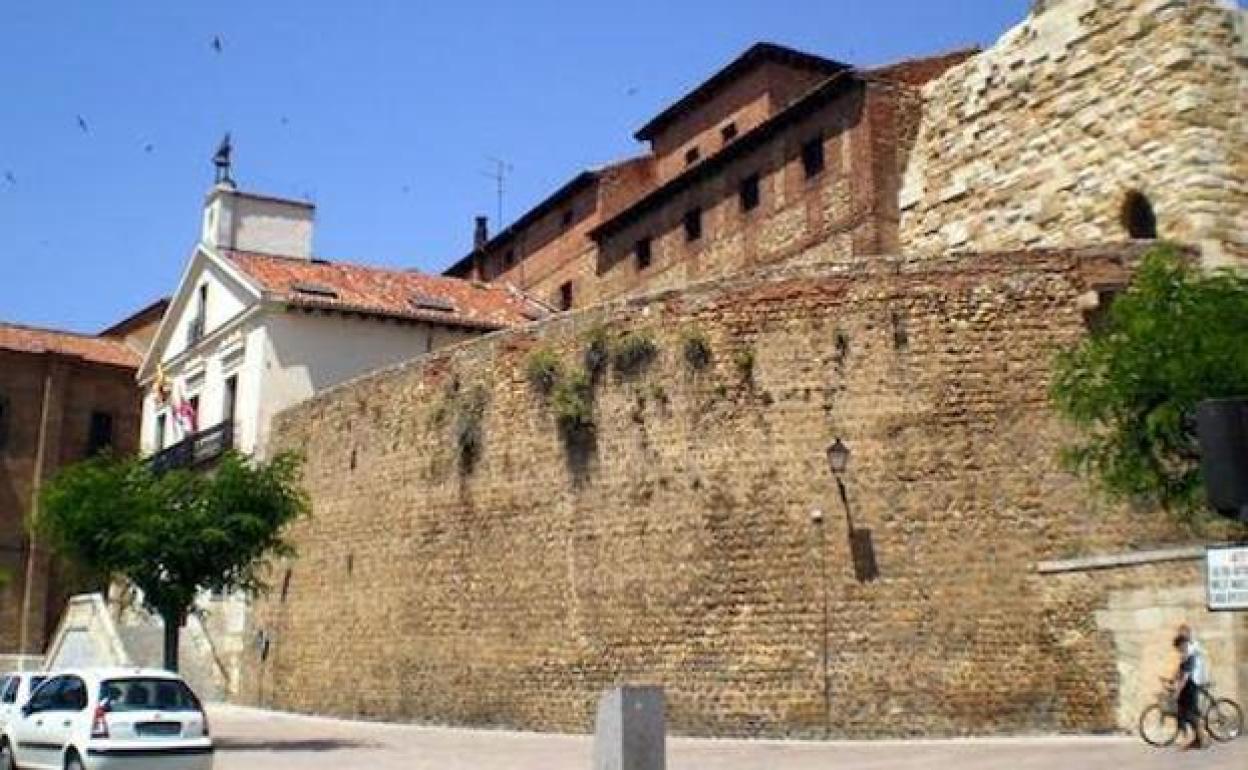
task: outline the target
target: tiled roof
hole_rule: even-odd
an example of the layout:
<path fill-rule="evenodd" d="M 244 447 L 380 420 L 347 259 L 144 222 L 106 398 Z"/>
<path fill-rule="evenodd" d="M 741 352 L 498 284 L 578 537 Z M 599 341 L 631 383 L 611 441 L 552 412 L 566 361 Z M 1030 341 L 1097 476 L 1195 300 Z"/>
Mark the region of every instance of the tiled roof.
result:
<path fill-rule="evenodd" d="M 52 353 L 81 358 L 90 362 L 123 367 L 137 368 L 140 362 L 138 354 L 121 340 L 56 330 L 34 328 L 16 324 L 0 323 L 0 349 L 26 353 Z"/>
<path fill-rule="evenodd" d="M 483 329 L 498 329 L 527 323 L 545 314 L 543 308 L 502 286 L 478 283 L 457 278 L 320 260 L 311 260 L 228 250 L 224 255 L 260 286 L 267 299 L 283 302 L 291 306 L 423 321 L 444 325 Z"/>

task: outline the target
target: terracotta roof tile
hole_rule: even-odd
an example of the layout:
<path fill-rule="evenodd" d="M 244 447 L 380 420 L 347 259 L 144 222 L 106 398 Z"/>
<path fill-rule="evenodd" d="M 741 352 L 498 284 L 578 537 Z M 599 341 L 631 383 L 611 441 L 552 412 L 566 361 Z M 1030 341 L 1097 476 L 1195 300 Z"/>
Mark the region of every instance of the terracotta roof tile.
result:
<path fill-rule="evenodd" d="M 0 349 L 25 353 L 53 353 L 80 358 L 95 363 L 132 368 L 137 368 L 140 362 L 140 356 L 120 339 L 113 339 L 57 330 L 43 329 L 14 324 L 0 323 Z"/>
<path fill-rule="evenodd" d="M 227 250 L 224 255 L 260 286 L 267 299 L 284 302 L 292 306 L 362 313 L 480 329 L 498 329 L 530 322 L 546 312 L 539 306 L 501 285 L 482 284 L 461 279 L 408 271 Z"/>

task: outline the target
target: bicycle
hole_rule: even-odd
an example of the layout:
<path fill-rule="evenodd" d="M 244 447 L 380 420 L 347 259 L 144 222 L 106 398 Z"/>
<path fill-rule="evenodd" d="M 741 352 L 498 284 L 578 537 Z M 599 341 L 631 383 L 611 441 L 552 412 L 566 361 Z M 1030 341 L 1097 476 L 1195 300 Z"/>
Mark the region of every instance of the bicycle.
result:
<path fill-rule="evenodd" d="M 1158 694 L 1156 702 L 1145 708 L 1138 719 L 1138 732 L 1143 740 L 1153 746 L 1164 747 L 1172 745 L 1178 737 L 1180 729 L 1178 718 L 1177 695 L 1171 680 L 1162 676 L 1163 688 Z M 1213 739 L 1219 742 L 1228 742 L 1240 736 L 1243 730 L 1243 717 L 1241 707 L 1231 698 L 1216 698 L 1211 691 L 1212 683 L 1204 686 L 1197 686 L 1197 718 L 1203 721 L 1206 730 Z"/>

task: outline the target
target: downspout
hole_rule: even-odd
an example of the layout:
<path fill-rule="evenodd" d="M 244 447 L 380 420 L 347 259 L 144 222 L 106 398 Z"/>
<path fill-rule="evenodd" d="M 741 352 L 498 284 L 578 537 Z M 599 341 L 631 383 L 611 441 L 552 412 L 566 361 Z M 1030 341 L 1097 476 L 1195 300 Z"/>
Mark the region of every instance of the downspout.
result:
<path fill-rule="evenodd" d="M 32 597 L 32 586 L 34 579 L 37 542 L 35 523 L 37 519 L 50 418 L 54 360 L 53 353 L 47 353 L 42 399 L 34 465 L 32 473 L 30 512 L 28 523 L 29 538 L 26 553 L 26 561 L 19 635 L 19 651 L 24 654 L 28 651 L 29 633 L 29 619 Z"/>

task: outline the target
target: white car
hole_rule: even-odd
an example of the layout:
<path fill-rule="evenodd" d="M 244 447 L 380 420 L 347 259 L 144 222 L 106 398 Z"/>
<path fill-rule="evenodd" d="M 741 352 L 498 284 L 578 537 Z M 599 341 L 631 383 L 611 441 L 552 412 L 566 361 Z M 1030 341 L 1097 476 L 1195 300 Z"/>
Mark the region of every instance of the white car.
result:
<path fill-rule="evenodd" d="M 210 770 L 214 751 L 207 718 L 197 697 L 178 675 L 165 671 L 146 669 L 88 669 L 57 672 L 41 684 L 5 727 L 0 740 L 0 770 Z"/>
<path fill-rule="evenodd" d="M 42 672 L 14 672 L 0 677 L 0 731 L 18 713 L 20 708 L 28 699 L 31 693 L 35 689 L 49 676 Z"/>

